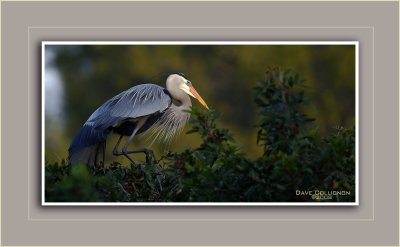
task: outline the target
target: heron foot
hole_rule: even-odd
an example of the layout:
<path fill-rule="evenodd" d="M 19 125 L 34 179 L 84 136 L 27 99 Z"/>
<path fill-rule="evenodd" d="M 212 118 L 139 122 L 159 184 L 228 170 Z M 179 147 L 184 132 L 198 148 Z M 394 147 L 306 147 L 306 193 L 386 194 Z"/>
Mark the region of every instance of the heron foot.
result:
<path fill-rule="evenodd" d="M 122 150 L 122 152 L 118 152 L 115 148 L 113 151 L 114 152 L 112 152 L 114 156 L 118 156 L 123 155 L 128 159 L 129 159 L 132 164 L 136 164 L 136 162 L 130 157 L 128 152 L 125 151 L 127 150 Z"/>
<path fill-rule="evenodd" d="M 151 158 L 153 158 L 153 160 L 156 160 L 155 156 L 153 151 L 149 149 L 144 149 L 144 152 L 146 156 L 146 161 L 147 163 L 151 161 Z"/>
<path fill-rule="evenodd" d="M 155 160 L 156 160 L 155 156 L 153 151 L 149 149 L 143 149 L 131 150 L 129 151 L 125 149 L 127 148 L 123 148 L 122 151 L 123 152 L 118 152 L 117 149 L 114 149 L 113 151 L 113 155 L 118 156 L 123 155 L 127 158 L 134 164 L 136 164 L 136 163 L 129 155 L 129 154 L 138 153 L 144 153 L 146 156 L 146 161 L 147 163 L 151 161 L 152 159 Z"/>

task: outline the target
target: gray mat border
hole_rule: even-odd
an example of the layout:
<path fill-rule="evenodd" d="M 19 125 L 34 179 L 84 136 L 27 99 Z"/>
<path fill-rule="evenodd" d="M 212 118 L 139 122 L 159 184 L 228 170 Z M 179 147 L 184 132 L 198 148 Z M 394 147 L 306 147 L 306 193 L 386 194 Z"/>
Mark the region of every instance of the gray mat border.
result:
<path fill-rule="evenodd" d="M 230 244 L 262 244 L 299 244 L 301 240 L 305 244 L 321 244 L 325 241 L 331 241 L 330 244 L 334 242 L 337 244 L 345 243 L 362 244 L 370 243 L 374 244 L 391 243 L 398 243 L 398 220 L 393 221 L 393 215 L 394 219 L 398 219 L 398 212 L 392 210 L 397 207 L 395 207 L 387 205 L 389 206 L 382 212 L 382 207 L 372 211 L 380 210 L 373 215 L 372 221 L 352 222 L 346 220 L 346 221 L 342 223 L 336 220 L 330 221 L 331 226 L 326 228 L 328 229 L 341 228 L 340 233 L 343 227 L 348 226 L 350 231 L 356 231 L 351 236 L 355 239 L 348 238 L 351 237 L 347 235 L 347 239 L 342 238 L 340 239 L 326 239 L 327 235 L 317 235 L 322 233 L 312 224 L 317 224 L 320 226 L 327 224 L 322 224 L 323 219 L 317 219 L 313 222 L 295 222 L 291 221 L 289 226 L 283 222 L 277 222 L 276 219 L 273 219 L 275 225 L 273 229 L 267 222 L 259 222 L 256 218 L 251 222 L 239 219 L 231 221 L 228 219 L 214 219 L 213 224 L 211 225 L 204 221 L 192 222 L 190 218 L 183 219 L 179 222 L 172 222 L 167 218 L 161 219 L 164 221 L 149 219 L 143 222 L 143 219 L 138 219 L 141 223 L 140 226 L 131 222 L 127 222 L 122 219 L 118 219 L 120 224 L 115 225 L 121 232 L 121 233 L 110 236 L 113 239 L 106 239 L 102 236 L 98 236 L 99 239 L 95 240 L 88 239 L 88 235 L 82 234 L 78 234 L 75 239 L 64 239 L 62 244 L 72 244 L 76 243 L 93 244 L 125 244 L 130 243 L 131 238 L 124 239 L 115 239 L 116 237 L 125 235 L 129 237 L 128 231 L 123 227 L 130 227 L 142 233 L 138 235 L 135 234 L 135 239 L 136 243 L 143 244 L 149 243 L 148 239 L 146 243 L 147 230 L 154 228 L 161 229 L 169 233 L 176 227 L 181 230 L 181 232 L 187 234 L 179 240 L 168 238 L 172 236 L 165 233 L 160 232 L 159 236 L 164 239 L 156 240 L 151 238 L 150 244 L 159 243 L 164 244 L 168 242 L 171 244 L 187 244 L 191 243 L 202 244 Z M 10 207 L 10 205 L 4 206 L 2 208 L 3 221 L 2 222 L 3 227 L 2 229 L 3 243 L 5 238 L 8 243 L 16 243 L 20 244 L 28 242 L 31 243 L 40 243 L 44 244 L 47 243 L 53 244 L 63 240 L 59 237 L 63 237 L 53 229 L 48 227 L 52 225 L 57 226 L 59 230 L 68 229 L 76 234 L 79 232 L 85 232 L 92 236 L 94 229 L 98 230 L 108 225 L 103 224 L 99 224 L 99 222 L 94 219 L 84 219 L 79 221 L 77 225 L 70 221 L 68 219 L 60 224 L 55 224 L 59 220 L 56 218 L 44 220 L 52 222 L 29 221 L 24 223 L 23 217 L 21 218 L 24 214 L 15 217 L 13 221 L 9 221 L 14 218 L 9 215 L 5 214 L 5 209 L 9 214 L 11 209 L 17 212 L 21 213 L 21 205 L 16 204 Z M 8 157 L 8 152 L 1 152 L 3 153 L 2 162 L 2 201 L 4 204 L 4 196 L 11 195 L 5 189 L 5 185 L 13 185 L 16 183 L 10 183 L 10 178 L 5 177 L 5 174 L 9 175 L 11 170 L 6 166 L 5 168 L 5 157 Z M 284 229 L 289 230 L 296 226 L 301 226 L 298 230 L 314 229 L 318 234 L 314 235 L 313 238 L 307 238 L 306 234 L 298 232 L 291 231 L 292 239 L 288 239 L 284 237 L 286 235 L 279 236 L 279 232 L 284 234 Z M 397 102 L 396 106 L 393 110 L 397 110 L 395 115 L 394 122 L 398 127 L 398 101 L 392 98 L 394 90 L 398 100 L 398 84 L 391 91 L 384 94 L 387 98 L 383 97 L 384 100 L 389 100 L 389 102 Z M 397 195 L 390 198 L 390 197 L 380 194 L 376 196 L 379 200 L 385 199 L 394 201 L 394 206 L 398 205 L 398 188 L 394 191 L 389 191 L 392 195 Z M 9 116 L 6 111 L 5 102 L 11 102 L 9 96 L 2 91 L 2 119 L 4 122 L 4 115 Z M 390 73 L 390 72 L 398 69 L 398 59 L 395 59 L 392 65 L 387 65 L 388 68 L 386 72 Z M 40 238 L 41 226 L 45 231 L 53 233 L 53 235 L 48 235 L 46 239 Z M 376 3 L 369 6 L 374 10 L 382 6 L 391 6 L 387 3 Z M 384 223 L 385 228 L 387 228 L 390 221 L 393 227 L 384 232 L 380 232 L 378 227 Z M 393 151 L 398 152 L 398 141 L 392 148 L 388 148 L 387 153 L 391 155 Z M 81 210 L 81 207 L 73 210 L 78 215 L 83 216 L 89 211 Z M 386 182 L 395 183 L 399 180 L 393 181 L 393 173 L 385 176 Z M 24 232 L 25 239 L 21 239 L 20 234 L 16 234 L 9 231 L 13 229 L 17 229 L 21 232 Z M 273 234 L 266 239 L 263 233 L 265 229 L 273 230 Z M 373 174 L 374 178 L 377 171 L 378 177 L 376 178 L 382 179 L 382 168 L 378 169 L 378 167 Z M 7 123 L 2 125 L 2 135 L 8 137 L 5 128 L 11 126 Z M 237 231 L 238 229 L 242 230 L 247 229 L 252 231 L 240 236 Z M 209 237 L 208 239 L 199 238 L 199 232 L 207 233 Z M 375 146 L 375 141 L 382 142 L 382 138 L 379 136 L 372 142 Z M 382 157 L 380 154 L 378 157 L 374 156 L 374 161 L 377 157 L 381 164 L 382 162 Z M 3 71 L 2 84 L 10 80 L 4 80 L 4 74 L 8 73 Z M 392 130 L 393 125 L 388 122 L 388 131 Z M 155 221 L 165 228 L 160 228 L 160 227 L 151 223 Z M 3 90 L 10 89 L 8 84 L 2 86 Z M 95 228 L 90 228 L 91 230 L 87 228 L 90 224 L 89 220 L 95 221 L 90 226 Z M 378 89 L 376 89 L 379 97 L 382 97 L 382 92 Z M 382 111 L 377 111 L 378 119 L 382 116 Z M 53 216 L 59 213 L 61 213 L 53 210 L 48 210 L 52 212 Z M 393 33 L 397 35 L 394 39 L 398 42 L 398 31 Z M 387 211 L 386 213 L 392 213 L 389 217 L 382 215 Z M 393 43 L 388 42 L 387 46 L 393 48 Z M 102 219 L 100 222 L 111 223 L 106 219 Z M 2 141 L 3 148 L 7 148 L 7 151 L 11 150 L 4 146 L 4 137 Z M 398 180 L 398 167 L 396 170 L 395 176 Z M 30 139 L 29 146 L 36 142 Z M 192 234 L 194 233 L 187 230 L 192 229 L 195 233 L 197 230 L 198 234 Z M 378 129 L 378 133 L 382 134 L 384 130 Z M 379 57 L 379 61 L 382 61 L 381 54 L 378 53 Z M 112 209 L 106 209 L 106 212 L 111 213 Z M 366 234 L 369 228 L 372 232 L 370 234 Z M 379 127 L 383 127 L 381 121 L 379 121 Z M 396 155 L 395 161 L 398 165 L 398 158 Z M 9 223 L 4 225 L 4 218 Z M 220 233 L 219 235 L 213 233 L 214 230 Z M 379 33 L 382 34 L 383 30 L 379 28 Z M 28 191 L 32 191 L 32 187 L 28 187 Z M 4 62 L 8 68 L 12 68 L 5 62 Z M 9 202 L 15 202 L 14 197 Z M 388 141 L 393 145 L 393 141 L 383 140 L 384 141 Z M 398 73 L 394 75 L 398 80 Z M 224 224 L 223 220 L 226 220 L 228 224 Z M 18 3 L 19 7 L 25 4 Z M 28 120 L 34 117 L 29 115 Z M 127 210 L 122 210 L 126 213 L 130 212 Z M 386 81 L 385 86 L 391 87 L 389 86 Z M 371 202 L 375 203 L 375 197 Z M 188 213 L 183 210 L 180 208 L 183 213 Z M 299 209 L 299 213 L 305 210 Z M 4 28 L 3 26 L 2 31 L 4 36 Z M 385 162 L 388 164 L 394 164 L 390 162 Z M 361 186 L 360 192 L 364 189 Z M 378 66 L 383 65 L 378 62 Z M 382 72 L 378 74 L 382 77 Z M 398 134 L 398 129 L 394 132 Z M 2 50 L 4 50 L 4 42 L 3 45 Z M 20 88 L 19 83 L 16 86 Z M 380 106 L 379 110 L 382 110 L 381 105 Z M 230 225 L 230 231 L 227 231 Z M 314 210 L 319 211 L 316 207 Z M 371 26 L 375 28 L 375 24 Z M 363 58 L 359 58 L 362 62 Z M 16 66 L 14 62 L 12 66 Z M 372 121 L 376 121 L 374 117 Z M 375 61 L 375 56 L 372 60 Z M 2 56 L 4 59 L 4 52 Z M 361 202 L 362 204 L 362 198 L 360 198 Z M 67 209 L 60 209 L 63 211 Z M 356 213 L 357 209 L 353 211 Z M 259 230 L 264 229 L 263 232 Z M 398 46 L 397 49 L 397 55 L 398 53 Z M 379 83 L 385 83 L 384 81 Z M 359 119 L 362 119 L 361 115 Z M 14 146 L 14 143 L 10 144 Z M 47 223 L 44 226 L 43 223 Z M 188 229 L 185 227 L 191 227 Z M 237 234 L 231 234 L 235 232 Z M 278 241 L 280 237 L 281 241 Z M 388 16 L 391 17 L 390 13 Z M 363 239 L 360 238 L 362 235 Z M 152 222 L 147 221 L 152 220 Z M 1 60 L 5 61 L 5 59 Z M 236 224 L 232 223 L 236 222 Z M 25 208 L 26 210 L 26 203 Z"/>

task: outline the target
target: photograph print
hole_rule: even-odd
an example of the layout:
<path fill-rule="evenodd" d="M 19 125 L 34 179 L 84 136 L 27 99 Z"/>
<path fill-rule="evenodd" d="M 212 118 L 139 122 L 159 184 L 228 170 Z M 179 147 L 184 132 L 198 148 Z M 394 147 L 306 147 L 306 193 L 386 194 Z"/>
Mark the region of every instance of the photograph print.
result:
<path fill-rule="evenodd" d="M 196 42 L 90 42 L 42 41 L 42 205 L 50 206 L 65 205 L 189 205 L 209 206 L 228 205 L 301 205 L 354 206 L 358 204 L 358 41 L 326 41 L 238 42 L 234 41 Z"/>

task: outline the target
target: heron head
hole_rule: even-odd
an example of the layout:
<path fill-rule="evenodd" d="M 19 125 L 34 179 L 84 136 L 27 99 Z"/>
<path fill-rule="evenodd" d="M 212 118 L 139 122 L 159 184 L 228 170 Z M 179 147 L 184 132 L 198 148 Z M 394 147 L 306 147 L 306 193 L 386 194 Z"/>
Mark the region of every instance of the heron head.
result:
<path fill-rule="evenodd" d="M 205 108 L 209 109 L 209 108 L 205 102 L 195 89 L 190 81 L 186 79 L 184 75 L 182 74 L 173 74 L 168 77 L 167 82 L 167 88 L 175 89 L 179 89 L 181 90 L 192 97 L 198 100 Z"/>

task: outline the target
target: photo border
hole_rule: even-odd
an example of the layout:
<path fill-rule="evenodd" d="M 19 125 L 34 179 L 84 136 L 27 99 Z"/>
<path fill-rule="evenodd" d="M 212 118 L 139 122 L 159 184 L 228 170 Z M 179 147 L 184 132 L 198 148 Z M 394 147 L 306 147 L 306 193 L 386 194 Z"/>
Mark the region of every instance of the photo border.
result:
<path fill-rule="evenodd" d="M 359 112 L 359 41 L 226 41 L 135 41 L 48 41 L 42 41 L 41 48 L 42 48 L 41 57 L 41 70 L 42 76 L 41 87 L 42 93 L 41 122 L 42 134 L 41 138 L 42 162 L 41 173 L 42 177 L 41 192 L 41 205 L 44 206 L 358 206 L 359 204 Z M 187 45 L 267 45 L 280 45 L 284 46 L 297 45 L 309 46 L 316 45 L 351 45 L 355 47 L 355 110 L 355 175 L 355 202 L 45 202 L 45 110 L 45 70 L 46 66 L 45 61 L 45 46 L 50 45 L 104 45 Z M 28 85 L 30 84 L 28 79 Z"/>

